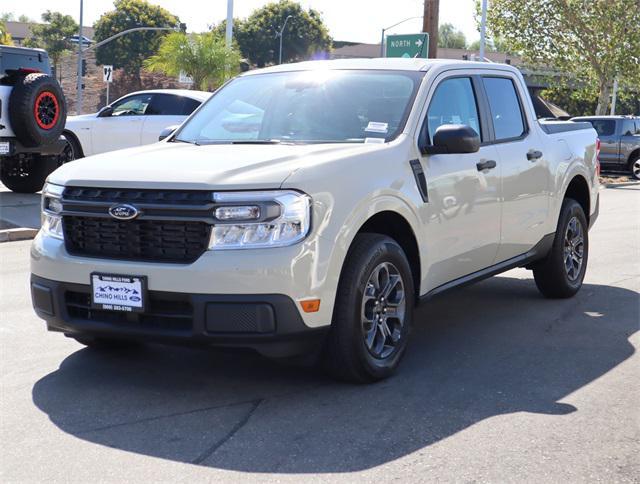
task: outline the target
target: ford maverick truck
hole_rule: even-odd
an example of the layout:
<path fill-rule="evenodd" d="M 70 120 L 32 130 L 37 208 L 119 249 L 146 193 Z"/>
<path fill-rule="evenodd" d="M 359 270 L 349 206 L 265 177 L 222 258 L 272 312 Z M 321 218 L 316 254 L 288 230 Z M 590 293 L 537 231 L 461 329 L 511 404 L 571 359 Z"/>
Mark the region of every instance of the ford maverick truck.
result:
<path fill-rule="evenodd" d="M 148 146 L 96 155 L 61 167 L 50 175 L 42 196 L 43 227 L 31 247 L 31 290 L 34 309 L 48 327 L 89 346 L 109 347 L 132 341 L 252 348 L 269 357 L 315 356 L 335 377 L 360 383 L 383 379 L 396 370 L 407 347 L 416 305 L 440 293 L 518 267 L 530 268 L 539 291 L 548 298 L 570 298 L 580 289 L 587 265 L 590 229 L 598 214 L 598 139 L 590 123 L 537 120 L 521 74 L 512 66 L 459 61 L 412 59 L 366 59 L 304 62 L 248 72 L 227 83 L 163 141 Z"/>

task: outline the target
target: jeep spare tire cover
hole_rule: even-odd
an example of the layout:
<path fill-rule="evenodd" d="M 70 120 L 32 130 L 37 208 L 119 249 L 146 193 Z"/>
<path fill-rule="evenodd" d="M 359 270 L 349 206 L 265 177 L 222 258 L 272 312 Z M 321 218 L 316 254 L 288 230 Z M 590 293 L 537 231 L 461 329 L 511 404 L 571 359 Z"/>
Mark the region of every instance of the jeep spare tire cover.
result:
<path fill-rule="evenodd" d="M 62 133 L 66 122 L 66 103 L 61 87 L 55 79 L 45 74 L 39 73 L 32 73 L 18 79 L 11 92 L 9 100 L 9 116 L 12 128 L 18 140 L 28 147 L 35 147 L 52 143 L 57 140 Z"/>

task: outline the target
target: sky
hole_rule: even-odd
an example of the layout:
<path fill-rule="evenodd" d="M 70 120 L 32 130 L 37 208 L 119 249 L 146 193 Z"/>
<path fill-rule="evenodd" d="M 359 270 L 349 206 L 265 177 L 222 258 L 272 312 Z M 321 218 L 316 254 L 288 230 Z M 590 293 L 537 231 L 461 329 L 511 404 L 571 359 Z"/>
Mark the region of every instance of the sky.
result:
<path fill-rule="evenodd" d="M 423 0 L 298 0 L 304 8 L 313 8 L 321 12 L 333 40 L 373 43 L 380 43 L 381 29 L 413 16 L 421 16 L 423 12 Z M 150 0 L 151 3 L 160 5 L 179 17 L 181 21 L 186 23 L 189 31 L 198 32 L 207 30 L 207 25 L 216 24 L 226 18 L 227 0 Z M 3 0 L 0 12 L 12 12 L 17 16 L 24 14 L 35 20 L 39 20 L 41 13 L 48 9 L 71 15 L 78 21 L 80 0 L 28 0 L 21 2 Z M 451 23 L 465 34 L 467 41 L 471 42 L 479 38 L 474 21 L 474 0 L 440 0 L 439 24 L 447 22 Z M 84 0 L 84 25 L 91 25 L 105 12 L 113 9 L 113 2 L 109 0 Z M 253 10 L 271 2 L 270 0 L 234 0 L 234 17 L 246 18 Z M 422 24 L 421 18 L 405 22 L 387 33 L 407 33 L 420 32 Z"/>

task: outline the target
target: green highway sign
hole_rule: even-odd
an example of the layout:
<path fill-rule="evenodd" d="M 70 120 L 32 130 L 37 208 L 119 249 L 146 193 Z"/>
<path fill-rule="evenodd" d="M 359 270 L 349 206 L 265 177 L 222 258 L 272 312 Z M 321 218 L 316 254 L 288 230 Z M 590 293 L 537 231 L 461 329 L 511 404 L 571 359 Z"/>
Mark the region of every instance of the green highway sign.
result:
<path fill-rule="evenodd" d="M 421 33 L 417 34 L 393 35 L 387 36 L 386 43 L 386 57 L 422 58 L 428 58 L 428 53 L 429 37 L 428 33 Z"/>

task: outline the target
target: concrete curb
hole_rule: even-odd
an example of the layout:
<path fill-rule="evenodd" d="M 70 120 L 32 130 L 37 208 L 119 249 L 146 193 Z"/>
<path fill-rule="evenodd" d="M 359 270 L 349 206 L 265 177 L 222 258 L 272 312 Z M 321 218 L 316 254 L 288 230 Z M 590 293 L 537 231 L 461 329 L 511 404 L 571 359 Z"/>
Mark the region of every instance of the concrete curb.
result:
<path fill-rule="evenodd" d="M 39 231 L 37 229 L 29 228 L 15 228 L 11 229 L 0 230 L 0 243 L 5 242 L 25 240 L 33 239 Z"/>

